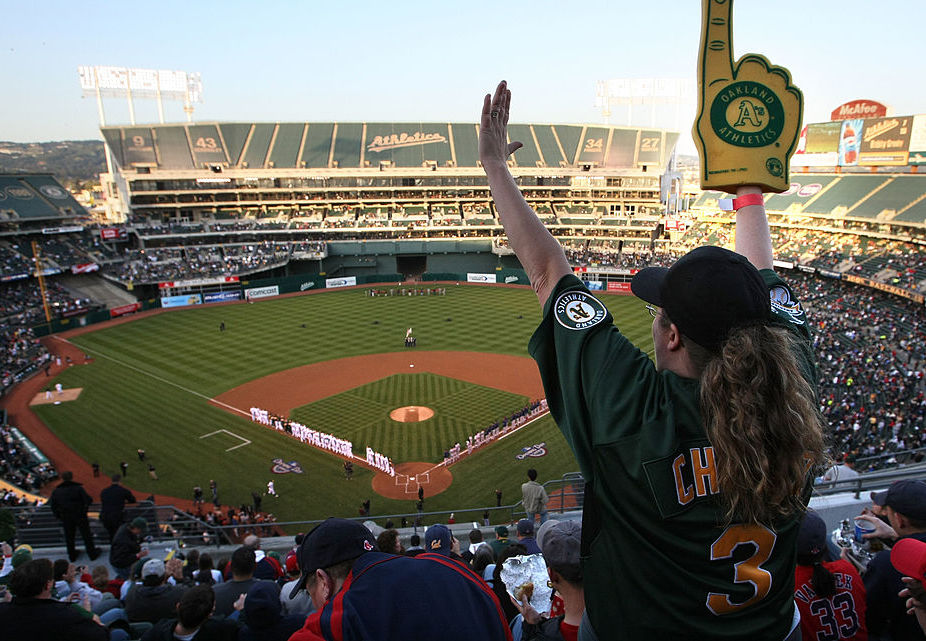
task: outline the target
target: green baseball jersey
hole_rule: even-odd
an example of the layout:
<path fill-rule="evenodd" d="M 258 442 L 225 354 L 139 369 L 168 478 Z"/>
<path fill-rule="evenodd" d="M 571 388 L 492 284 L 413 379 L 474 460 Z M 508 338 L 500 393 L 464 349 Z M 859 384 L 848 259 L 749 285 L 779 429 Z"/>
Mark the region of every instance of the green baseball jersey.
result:
<path fill-rule="evenodd" d="M 788 633 L 792 622 L 795 550 L 800 514 L 770 528 L 737 524 L 724 526 L 723 507 L 718 498 L 714 453 L 701 420 L 699 405 L 699 382 L 667 371 L 658 372 L 651 359 L 619 332 L 606 308 L 571 274 L 560 280 L 545 307 L 543 320 L 530 341 L 529 351 L 538 364 L 551 412 L 573 450 L 587 482 L 583 518 L 582 547 L 585 596 L 589 617 L 600 639 L 660 641 L 667 639 L 740 639 L 781 641 Z M 791 328 L 803 342 L 798 358 L 808 378 L 814 382 L 809 332 L 803 311 L 786 284 L 772 270 L 762 270 L 772 301 L 772 323 Z"/>

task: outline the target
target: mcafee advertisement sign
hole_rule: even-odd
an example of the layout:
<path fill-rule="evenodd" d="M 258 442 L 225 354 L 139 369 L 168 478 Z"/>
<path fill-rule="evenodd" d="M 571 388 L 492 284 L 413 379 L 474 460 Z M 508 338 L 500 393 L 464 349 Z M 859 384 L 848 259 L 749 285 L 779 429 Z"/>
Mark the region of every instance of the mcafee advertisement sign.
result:
<path fill-rule="evenodd" d="M 886 105 L 872 100 L 859 99 L 845 103 L 834 110 L 831 114 L 831 120 L 861 119 L 868 118 L 879 118 L 888 116 L 888 110 Z"/>

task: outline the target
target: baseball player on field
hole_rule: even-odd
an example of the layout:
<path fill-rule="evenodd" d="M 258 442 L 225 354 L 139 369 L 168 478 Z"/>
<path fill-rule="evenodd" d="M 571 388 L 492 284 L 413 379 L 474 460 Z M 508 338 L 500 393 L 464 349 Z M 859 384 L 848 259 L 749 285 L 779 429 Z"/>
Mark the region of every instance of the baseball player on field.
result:
<path fill-rule="evenodd" d="M 276 492 L 275 491 L 275 487 L 274 482 L 275 481 L 271 480 L 267 482 L 267 491 L 268 495 L 278 496 Z"/>
<path fill-rule="evenodd" d="M 787 187 L 766 180 L 763 172 L 779 173 L 784 167 L 765 159 L 780 151 L 761 149 L 736 161 L 751 171 L 725 187 L 736 193 L 736 252 L 716 247 L 697 247 L 668 268 L 649 267 L 635 275 L 631 290 L 648 304 L 638 312 L 652 314 L 655 363 L 620 332 L 607 308 L 573 274 L 561 247 L 522 197 L 506 161 L 522 144 L 508 141 L 507 126 L 511 94 L 504 81 L 483 102 L 479 143 L 480 158 L 504 229 L 543 308 L 543 320 L 530 341 L 529 351 L 537 362 L 552 415 L 573 450 L 586 481 L 581 536 L 586 609 L 578 639 L 618 639 L 622 641 L 747 639 L 777 641 L 800 637 L 799 616 L 794 604 L 795 544 L 813 479 L 808 470 L 823 459 L 822 423 L 815 400 L 815 377 L 807 320 L 791 289 L 775 272 L 761 188 L 782 191 Z M 706 23 L 713 28 L 726 23 L 708 11 Z M 730 7 L 716 0 L 705 0 L 710 9 Z M 722 145 L 706 149 L 710 158 L 721 155 Z M 735 91 L 718 102 L 737 100 Z"/>

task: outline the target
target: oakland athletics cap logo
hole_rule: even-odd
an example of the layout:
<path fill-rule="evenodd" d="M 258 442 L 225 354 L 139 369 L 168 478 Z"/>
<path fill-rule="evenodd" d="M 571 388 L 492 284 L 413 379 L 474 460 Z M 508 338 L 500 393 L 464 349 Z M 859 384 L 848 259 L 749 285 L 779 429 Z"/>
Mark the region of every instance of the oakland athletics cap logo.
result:
<path fill-rule="evenodd" d="M 559 296 L 554 305 L 555 317 L 560 324 L 568 329 L 579 330 L 591 327 L 601 322 L 606 317 L 606 311 L 602 303 L 592 296 L 582 291 L 569 291 Z"/>

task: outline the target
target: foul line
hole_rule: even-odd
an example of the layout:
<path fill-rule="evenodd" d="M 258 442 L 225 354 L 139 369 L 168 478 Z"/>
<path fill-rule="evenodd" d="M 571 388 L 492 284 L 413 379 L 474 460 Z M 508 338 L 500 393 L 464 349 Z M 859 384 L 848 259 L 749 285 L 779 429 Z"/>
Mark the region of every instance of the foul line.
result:
<path fill-rule="evenodd" d="M 246 416 L 250 416 L 250 413 L 222 402 L 216 400 L 172 381 L 166 379 L 108 355 L 97 350 L 79 347 L 78 349 L 106 359 L 161 382 L 169 385 L 210 402 Z M 66 340 L 55 335 L 53 339 L 72 345 L 73 344 Z"/>
<path fill-rule="evenodd" d="M 246 445 L 251 444 L 251 441 L 226 429 L 220 429 L 203 435 L 198 438 L 203 439 L 220 433 L 224 433 L 228 435 L 239 439 L 240 440 L 245 441 L 237 446 L 234 446 L 225 450 L 227 452 L 242 447 Z"/>

